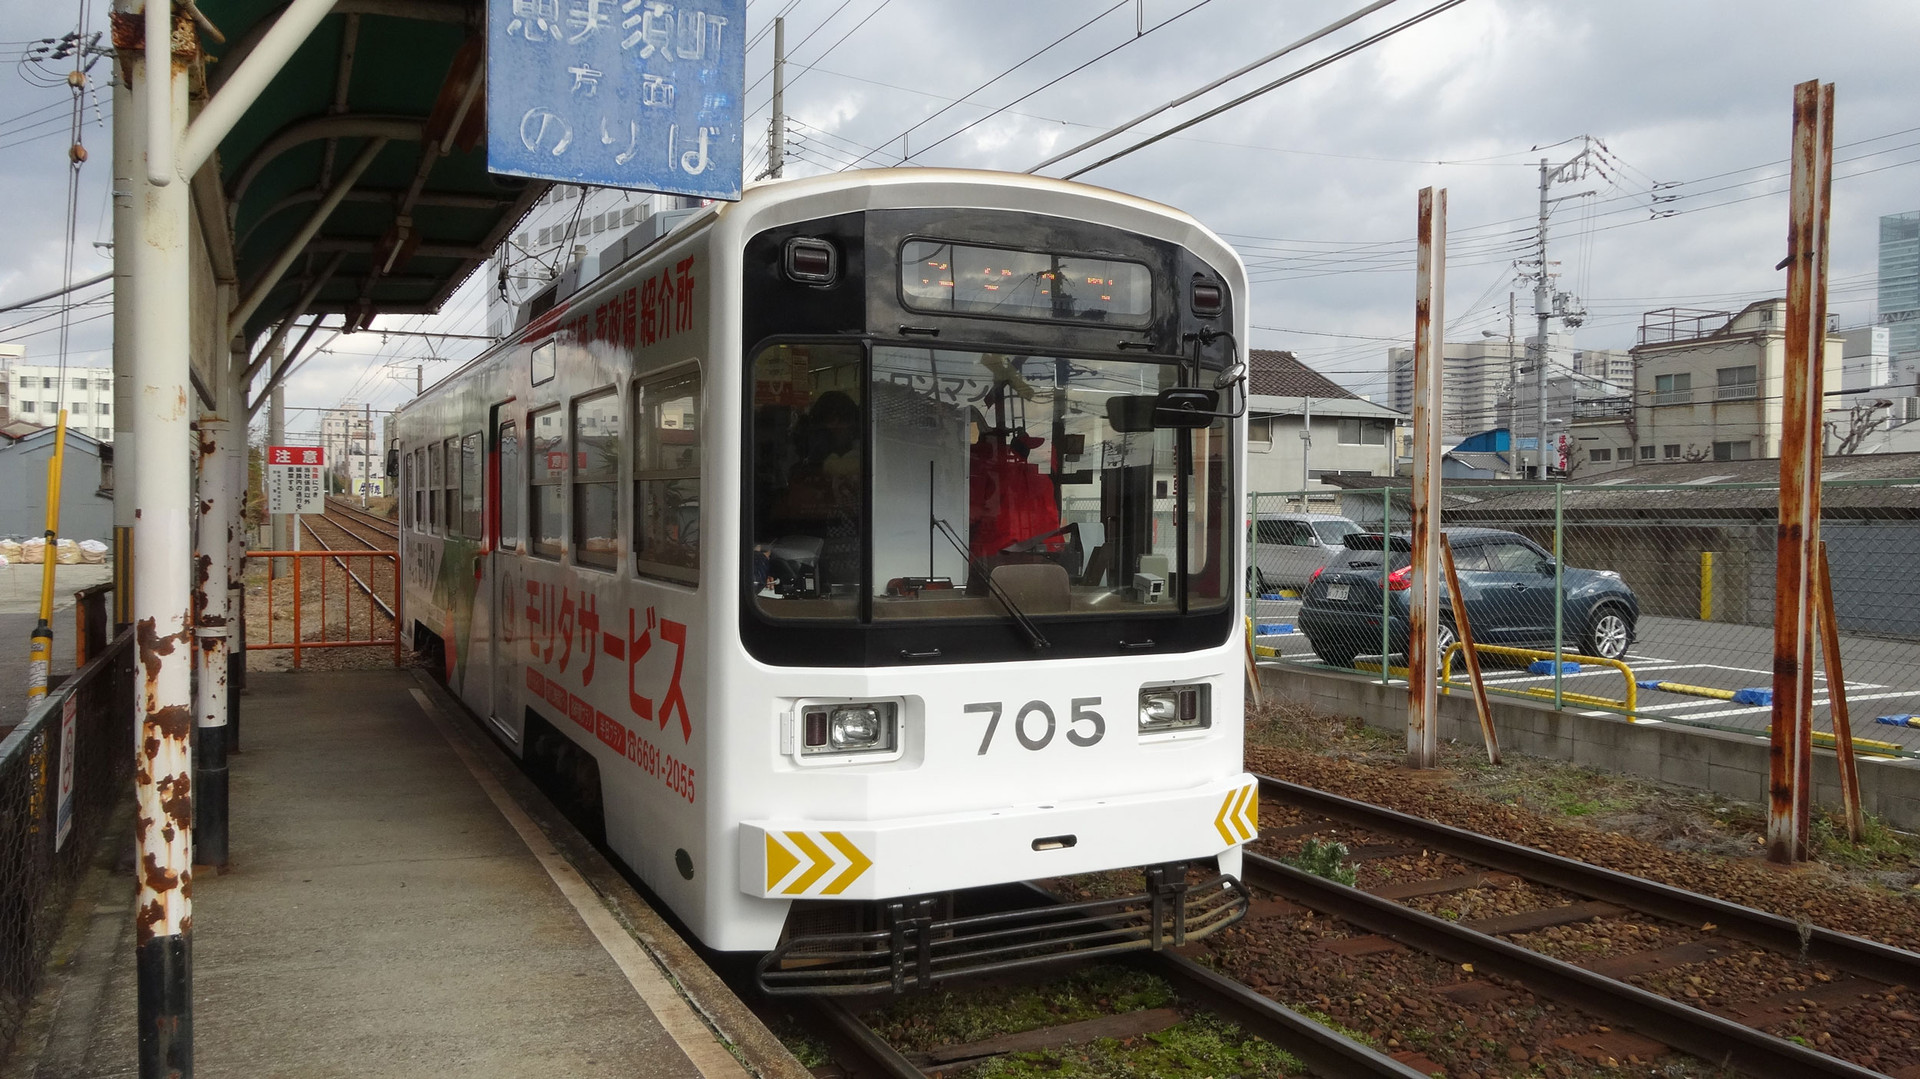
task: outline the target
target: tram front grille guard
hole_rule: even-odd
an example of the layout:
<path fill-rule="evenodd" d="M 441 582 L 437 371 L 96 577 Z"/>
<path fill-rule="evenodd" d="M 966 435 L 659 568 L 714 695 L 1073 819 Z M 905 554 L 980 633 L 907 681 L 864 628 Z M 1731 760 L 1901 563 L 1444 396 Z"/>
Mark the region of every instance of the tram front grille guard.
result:
<path fill-rule="evenodd" d="M 1061 903 L 944 920 L 932 916 L 932 900 L 895 901 L 887 907 L 887 927 L 875 931 L 797 936 L 787 940 L 761 960 L 756 974 L 760 988 L 771 995 L 861 995 L 929 988 L 959 977 L 1009 970 L 1063 960 L 1179 946 L 1203 938 L 1239 920 L 1248 908 L 1251 893 L 1235 876 L 1217 875 L 1187 885 L 1183 865 L 1149 867 L 1146 891 L 1122 897 Z"/>

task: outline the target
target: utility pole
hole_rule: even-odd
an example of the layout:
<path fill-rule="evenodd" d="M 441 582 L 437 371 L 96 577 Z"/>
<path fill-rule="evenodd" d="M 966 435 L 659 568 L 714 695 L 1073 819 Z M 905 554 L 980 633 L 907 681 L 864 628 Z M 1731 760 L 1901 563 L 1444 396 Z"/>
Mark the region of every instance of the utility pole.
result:
<path fill-rule="evenodd" d="M 1516 428 L 1518 411 L 1519 365 L 1515 352 L 1515 292 L 1510 289 L 1507 319 L 1507 357 L 1509 370 L 1507 427 L 1509 434 L 1509 463 L 1519 463 L 1518 445 Z"/>
<path fill-rule="evenodd" d="M 1555 199 L 1548 196 L 1552 183 L 1571 181 L 1584 174 L 1583 166 L 1592 151 L 1590 143 L 1583 138 L 1583 149 L 1561 165 L 1553 167 L 1547 159 L 1540 160 L 1539 206 L 1536 242 L 1538 265 L 1534 280 L 1534 306 L 1537 325 L 1537 350 L 1534 356 L 1534 370 L 1537 399 L 1535 423 L 1537 479 L 1548 479 L 1546 431 L 1548 415 L 1547 388 L 1548 384 L 1547 369 L 1549 358 L 1548 325 L 1555 312 L 1556 299 L 1563 303 L 1569 298 L 1562 294 L 1557 298 L 1552 291 L 1552 276 L 1547 255 L 1549 213 L 1552 206 L 1569 198 L 1585 197 L 1589 192 Z"/>
<path fill-rule="evenodd" d="M 371 435 L 371 406 L 369 401 L 363 404 L 363 424 L 361 432 L 362 462 L 362 478 L 360 488 L 360 499 L 362 508 L 366 508 L 369 503 L 368 493 L 371 485 L 372 463 L 371 454 L 372 450 Z"/>
<path fill-rule="evenodd" d="M 1303 427 L 1300 435 L 1302 442 L 1302 470 L 1301 474 L 1302 504 L 1303 511 L 1307 509 L 1305 492 L 1311 482 L 1309 462 L 1311 446 L 1311 397 L 1303 394 L 1302 400 L 1303 410 Z"/>
<path fill-rule="evenodd" d="M 416 397 L 420 396 L 423 392 L 423 380 L 424 364 L 416 364 Z"/>
<path fill-rule="evenodd" d="M 769 156 L 768 166 L 763 175 L 776 179 L 783 177 L 785 115 L 784 110 L 785 56 L 784 33 L 784 18 L 776 17 L 774 28 L 773 94 L 772 98 L 768 148 Z"/>

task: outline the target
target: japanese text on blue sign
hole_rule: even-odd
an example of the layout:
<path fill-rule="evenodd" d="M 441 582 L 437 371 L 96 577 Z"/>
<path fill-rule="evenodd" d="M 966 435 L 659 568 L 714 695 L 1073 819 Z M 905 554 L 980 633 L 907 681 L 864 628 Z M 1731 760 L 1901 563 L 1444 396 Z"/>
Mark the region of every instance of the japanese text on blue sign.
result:
<path fill-rule="evenodd" d="M 741 192 L 745 0 L 489 0 L 487 101 L 489 170 L 496 173 L 737 201 Z"/>

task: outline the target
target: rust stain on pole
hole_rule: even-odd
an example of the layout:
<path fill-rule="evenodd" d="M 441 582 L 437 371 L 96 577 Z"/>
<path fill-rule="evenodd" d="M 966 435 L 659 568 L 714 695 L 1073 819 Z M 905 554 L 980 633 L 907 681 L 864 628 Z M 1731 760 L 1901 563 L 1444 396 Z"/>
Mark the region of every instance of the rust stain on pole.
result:
<path fill-rule="evenodd" d="M 1475 643 L 1450 544 L 1443 541 L 1441 548 L 1443 566 L 1462 653 L 1465 657 L 1478 717 L 1487 749 L 1490 763 L 1499 764 L 1501 760 L 1496 731 L 1493 724 L 1489 700 L 1486 693 Z M 1440 662 L 1446 663 L 1444 654 Z"/>
<path fill-rule="evenodd" d="M 1813 579 L 1819 539 L 1823 383 L 1833 87 L 1815 81 L 1798 84 L 1794 96 L 1787 311 L 1776 561 L 1772 721 L 1770 736 L 1768 857 L 1779 863 L 1806 859 L 1811 790 L 1811 734 L 1813 631 Z"/>
<path fill-rule="evenodd" d="M 1818 546 L 1816 569 L 1817 622 L 1820 630 L 1820 644 L 1829 697 L 1829 712 L 1835 743 L 1842 798 L 1850 840 L 1856 843 L 1862 841 L 1864 822 L 1838 631 L 1826 543 L 1822 541 Z"/>
<path fill-rule="evenodd" d="M 1420 191 L 1418 205 L 1414 412 L 1415 443 L 1412 482 L 1409 620 L 1407 655 L 1409 705 L 1408 764 L 1419 769 L 1434 766 L 1437 755 L 1437 691 L 1435 638 L 1438 616 L 1438 491 L 1442 348 L 1436 336 L 1443 332 L 1446 191 L 1428 187 Z"/>
<path fill-rule="evenodd" d="M 139 860 L 136 908 L 137 946 L 161 936 L 184 934 L 190 927 L 191 870 L 188 852 L 192 825 L 192 785 L 190 775 L 191 709 L 184 705 L 159 705 L 162 663 L 185 641 L 186 633 L 157 637 L 154 618 L 139 619 L 136 628 L 138 655 L 144 675 L 140 740 L 135 759 L 137 789 L 136 842 Z"/>

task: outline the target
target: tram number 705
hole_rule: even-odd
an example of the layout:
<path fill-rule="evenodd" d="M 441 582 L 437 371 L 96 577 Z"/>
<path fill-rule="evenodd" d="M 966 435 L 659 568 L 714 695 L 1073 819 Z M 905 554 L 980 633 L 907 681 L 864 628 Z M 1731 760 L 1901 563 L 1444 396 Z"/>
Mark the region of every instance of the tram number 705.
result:
<path fill-rule="evenodd" d="M 1051 742 L 1056 732 L 1057 722 L 1054 710 L 1044 701 L 1034 700 L 1021 705 L 1012 723 L 1014 734 L 1025 749 L 1036 751 L 1043 749 Z M 1089 747 L 1102 740 L 1106 728 L 1105 719 L 1092 708 L 1102 702 L 1100 697 L 1071 699 L 1066 739 L 1076 746 Z M 963 710 L 967 714 L 984 713 L 988 716 L 987 726 L 978 751 L 979 756 L 987 753 L 1003 713 L 1003 702 L 981 702 L 964 705 Z M 1032 720 L 1036 715 L 1045 721 L 1037 735 L 1029 733 L 1029 727 L 1040 727 L 1040 720 Z M 1085 733 L 1076 728 L 1085 723 L 1090 728 Z"/>

